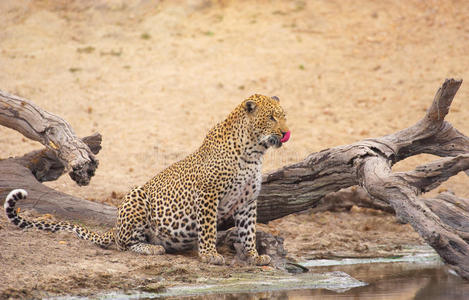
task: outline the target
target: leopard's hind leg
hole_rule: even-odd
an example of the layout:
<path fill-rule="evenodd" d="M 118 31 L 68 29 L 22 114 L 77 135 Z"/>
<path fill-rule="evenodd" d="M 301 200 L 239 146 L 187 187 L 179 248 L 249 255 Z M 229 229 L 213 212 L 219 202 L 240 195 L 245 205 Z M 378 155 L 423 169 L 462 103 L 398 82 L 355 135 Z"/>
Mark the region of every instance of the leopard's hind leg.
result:
<path fill-rule="evenodd" d="M 130 250 L 137 253 L 149 255 L 156 255 L 165 254 L 164 246 L 151 244 L 148 241 L 148 232 L 150 231 L 149 216 L 152 212 L 148 211 L 148 207 L 146 204 L 147 196 L 142 187 L 134 187 L 124 198 L 122 203 L 119 207 L 118 212 L 116 239 L 116 243 L 120 250 Z"/>

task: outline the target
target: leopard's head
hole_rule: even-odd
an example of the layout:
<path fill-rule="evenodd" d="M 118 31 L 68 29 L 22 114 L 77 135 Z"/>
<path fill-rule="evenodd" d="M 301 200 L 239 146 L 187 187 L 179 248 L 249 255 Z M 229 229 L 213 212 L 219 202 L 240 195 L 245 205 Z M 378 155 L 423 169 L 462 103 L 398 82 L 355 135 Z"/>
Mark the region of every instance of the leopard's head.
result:
<path fill-rule="evenodd" d="M 242 105 L 245 110 L 249 125 L 251 128 L 255 139 L 260 143 L 264 143 L 268 146 L 273 146 L 277 148 L 290 139 L 290 132 L 286 123 L 286 118 L 284 110 L 280 105 L 279 98 L 275 96 L 271 97 L 255 94 L 244 101 Z"/>

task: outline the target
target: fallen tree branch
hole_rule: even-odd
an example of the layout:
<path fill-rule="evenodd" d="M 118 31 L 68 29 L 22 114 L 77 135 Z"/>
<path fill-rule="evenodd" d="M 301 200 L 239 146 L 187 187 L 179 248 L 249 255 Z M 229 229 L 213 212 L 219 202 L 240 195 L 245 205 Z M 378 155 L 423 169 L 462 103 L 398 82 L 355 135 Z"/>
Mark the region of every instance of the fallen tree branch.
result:
<path fill-rule="evenodd" d="M 28 100 L 7 93 L 0 90 L 0 125 L 8 127 L 20 132 L 26 137 L 44 144 L 49 150 L 55 153 L 60 161 L 69 171 L 70 177 L 80 185 L 88 185 L 99 163 L 90 149 L 81 139 L 77 138 L 72 128 L 66 121 L 59 117 L 43 110 Z"/>
<path fill-rule="evenodd" d="M 90 223 L 110 225 L 114 224 L 116 209 L 112 207 L 108 207 L 56 191 L 40 183 L 41 182 L 55 180 L 70 169 L 70 177 L 80 185 L 87 185 L 99 164 L 94 155 L 101 150 L 101 135 L 97 134 L 87 137 L 82 140 L 76 137 L 73 130 L 69 124 L 61 118 L 45 111 L 28 100 L 0 91 L 0 124 L 18 131 L 27 137 L 45 144 L 45 149 L 30 152 L 21 157 L 0 160 L 0 203 L 2 203 L 10 190 L 17 188 L 24 188 L 28 190 L 30 197 L 22 203 L 22 207 L 28 209 L 34 208 L 38 213 L 53 213 L 68 219 L 76 220 Z"/>
<path fill-rule="evenodd" d="M 469 153 L 457 155 L 459 156 L 445 158 L 417 167 L 414 171 L 394 173 L 394 176 L 398 177 L 418 189 L 418 193 L 427 192 L 435 188 L 448 179 L 462 171 L 469 170 Z"/>

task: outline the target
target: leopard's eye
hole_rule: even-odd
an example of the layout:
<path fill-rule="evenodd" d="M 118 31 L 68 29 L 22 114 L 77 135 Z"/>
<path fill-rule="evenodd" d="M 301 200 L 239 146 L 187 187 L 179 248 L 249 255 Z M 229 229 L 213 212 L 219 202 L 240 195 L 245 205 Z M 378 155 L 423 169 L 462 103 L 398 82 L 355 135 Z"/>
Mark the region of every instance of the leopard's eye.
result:
<path fill-rule="evenodd" d="M 270 118 L 272 121 L 276 122 L 277 121 L 273 115 L 271 115 Z"/>

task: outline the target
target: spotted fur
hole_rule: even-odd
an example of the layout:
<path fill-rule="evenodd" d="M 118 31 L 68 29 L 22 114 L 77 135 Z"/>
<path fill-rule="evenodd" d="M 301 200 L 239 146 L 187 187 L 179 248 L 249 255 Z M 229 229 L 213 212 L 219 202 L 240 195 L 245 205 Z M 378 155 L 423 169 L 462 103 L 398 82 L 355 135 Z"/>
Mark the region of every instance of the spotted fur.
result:
<path fill-rule="evenodd" d="M 270 256 L 258 254 L 255 247 L 256 200 L 261 187 L 261 168 L 263 155 L 269 147 L 280 148 L 282 139 L 288 131 L 284 112 L 280 105 L 277 97 L 268 97 L 256 94 L 245 100 L 223 121 L 210 130 L 199 149 L 182 160 L 171 165 L 142 186 L 133 188 L 124 198 L 118 209 L 117 227 L 101 235 L 90 231 L 83 227 L 65 222 L 39 221 L 27 220 L 16 213 L 15 206 L 17 200 L 24 199 L 27 194 L 25 190 L 14 190 L 7 197 L 4 205 L 6 214 L 10 221 L 21 228 L 33 227 L 51 231 L 64 230 L 75 232 L 80 238 L 88 240 L 102 247 L 106 247 L 115 242 L 120 250 L 129 250 L 144 254 L 159 254 L 191 248 L 198 245 L 199 255 L 202 261 L 214 264 L 224 264 L 224 258 L 218 254 L 215 247 L 217 224 L 228 218 L 233 217 L 238 230 L 239 239 L 244 246 L 244 251 L 250 262 L 259 265 L 264 265 L 270 263 Z"/>

